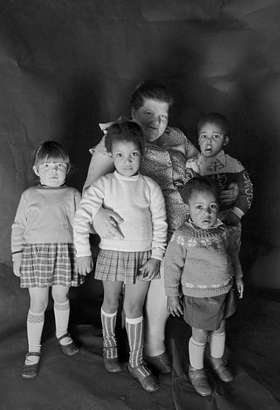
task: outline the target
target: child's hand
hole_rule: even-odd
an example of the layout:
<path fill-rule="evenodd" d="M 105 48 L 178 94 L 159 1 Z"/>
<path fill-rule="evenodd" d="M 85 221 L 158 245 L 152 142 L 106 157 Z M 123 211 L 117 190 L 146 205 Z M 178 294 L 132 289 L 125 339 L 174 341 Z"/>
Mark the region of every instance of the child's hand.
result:
<path fill-rule="evenodd" d="M 222 221 L 223 221 L 225 225 L 230 226 L 236 226 L 240 223 L 240 219 L 233 211 L 229 211 L 222 217 Z"/>
<path fill-rule="evenodd" d="M 154 258 L 150 258 L 139 270 L 143 275 L 143 280 L 145 280 L 149 281 L 156 278 L 157 277 L 159 277 L 160 263 L 162 262 L 159 260 Z"/>
<path fill-rule="evenodd" d="M 231 183 L 228 187 L 228 189 L 223 190 L 220 194 L 220 200 L 222 205 L 228 206 L 233 204 L 236 200 L 239 194 L 239 188 L 237 184 L 238 183 Z"/>
<path fill-rule="evenodd" d="M 171 314 L 173 316 L 178 316 L 178 317 L 183 314 L 183 309 L 179 296 L 168 296 L 167 299 L 167 309 L 170 315 Z"/>
<path fill-rule="evenodd" d="M 93 267 L 93 261 L 91 256 L 85 256 L 81 257 L 77 257 L 76 260 L 76 270 L 78 274 L 85 276 L 92 271 Z"/>
<path fill-rule="evenodd" d="M 15 276 L 20 277 L 20 267 L 21 265 L 22 253 L 20 252 L 13 255 L 13 272 Z"/>
<path fill-rule="evenodd" d="M 123 239 L 124 237 L 119 227 L 123 220 L 117 213 L 112 210 L 101 207 L 96 214 L 93 221 L 93 226 L 96 232 L 100 237 L 104 238 L 108 238 Z"/>
<path fill-rule="evenodd" d="M 240 277 L 238 278 L 236 278 L 236 286 L 239 298 L 240 299 L 244 298 L 243 297 L 244 289 L 244 282 L 242 278 Z"/>

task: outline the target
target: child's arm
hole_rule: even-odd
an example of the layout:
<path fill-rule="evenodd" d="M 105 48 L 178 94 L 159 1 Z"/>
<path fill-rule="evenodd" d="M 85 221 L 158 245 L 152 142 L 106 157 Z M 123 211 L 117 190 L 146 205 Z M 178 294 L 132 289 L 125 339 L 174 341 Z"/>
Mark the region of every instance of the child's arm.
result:
<path fill-rule="evenodd" d="M 95 215 L 103 204 L 105 191 L 104 178 L 100 178 L 95 185 L 90 186 L 85 192 L 74 217 L 73 228 L 73 235 L 76 252 L 77 262 L 77 270 L 79 274 L 84 275 L 91 272 L 93 266 L 90 245 L 89 236 L 93 219 Z"/>
<path fill-rule="evenodd" d="M 230 257 L 232 265 L 235 281 L 235 283 L 238 293 L 240 299 L 243 298 L 244 289 L 243 274 L 239 256 L 240 244 L 240 239 L 241 231 L 238 229 L 232 230 L 232 229 L 227 231 L 228 249 L 228 253 Z"/>
<path fill-rule="evenodd" d="M 179 229 L 173 235 L 167 247 L 167 248 L 164 260 L 164 274 L 165 290 L 167 297 L 167 307 L 170 314 L 174 316 L 179 316 L 184 313 L 180 301 L 180 290 L 181 278 L 184 265 L 187 254 L 187 249 L 184 245 L 184 238 Z"/>
<path fill-rule="evenodd" d="M 11 248 L 13 267 L 13 271 L 16 276 L 20 277 L 20 268 L 21 262 L 24 243 L 24 234 L 26 227 L 27 223 L 26 214 L 26 208 L 27 204 L 24 192 L 20 200 L 16 213 L 15 219 L 11 229 Z"/>
<path fill-rule="evenodd" d="M 150 210 L 151 212 L 153 233 L 152 240 L 152 254 L 150 259 L 144 264 L 140 270 L 143 274 L 146 280 L 151 280 L 155 278 L 159 273 L 160 266 L 160 262 L 162 259 L 165 251 L 167 234 L 167 227 L 166 216 L 165 201 L 161 190 L 158 184 L 156 184 L 153 180 L 145 178 L 149 186 L 150 198 Z"/>

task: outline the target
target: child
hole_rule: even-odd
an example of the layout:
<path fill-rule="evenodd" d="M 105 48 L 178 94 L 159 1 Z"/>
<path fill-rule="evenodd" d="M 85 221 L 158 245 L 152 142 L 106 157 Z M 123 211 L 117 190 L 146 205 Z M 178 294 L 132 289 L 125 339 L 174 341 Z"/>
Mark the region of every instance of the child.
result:
<path fill-rule="evenodd" d="M 115 326 L 120 294 L 125 283 L 124 309 L 126 317 L 126 327 L 130 349 L 128 370 L 140 383 L 146 391 L 151 392 L 157 390 L 159 386 L 148 368 L 144 365 L 142 356 L 143 350 L 143 306 L 150 281 L 157 277 L 165 248 L 167 227 L 164 199 L 160 188 L 151 178 L 141 175 L 139 171 L 144 142 L 142 130 L 138 124 L 132 121 L 122 121 L 109 126 L 105 138 L 105 145 L 108 152 L 112 155 L 115 171 L 100 178 L 86 190 L 74 220 L 74 241 L 77 253 L 77 261 L 78 271 L 82 274 L 89 272 L 92 266 L 89 238 L 90 227 L 95 215 L 102 205 L 117 212 L 124 221 L 119 225 L 124 239 L 101 236 L 100 249 L 96 264 L 95 278 L 103 281 L 104 293 L 104 298 L 101 310 L 101 316 L 103 331 L 103 346 L 104 364 L 107 371 L 112 372 L 122 371 L 118 360 L 117 345 L 115 337 Z"/>
<path fill-rule="evenodd" d="M 232 374 L 223 361 L 225 342 L 225 319 L 233 314 L 235 308 L 232 296 L 233 275 L 240 298 L 243 298 L 243 288 L 242 271 L 238 256 L 238 244 L 235 244 L 235 238 L 230 235 L 225 225 L 217 218 L 218 210 L 217 194 L 216 189 L 209 180 L 202 178 L 193 178 L 185 187 L 182 196 L 189 209 L 189 219 L 180 228 L 176 230 L 167 248 L 164 265 L 165 273 L 165 286 L 168 299 L 167 303 L 170 314 L 178 316 L 184 312 L 184 319 L 192 328 L 192 336 L 189 342 L 189 378 L 196 391 L 202 396 L 211 395 L 211 389 L 208 383 L 204 369 L 203 360 L 208 334 L 210 338 L 210 361 L 216 373 L 222 381 L 227 382 L 232 380 Z M 184 300 L 184 309 L 182 309 L 179 296 L 182 289 Z"/>
<path fill-rule="evenodd" d="M 221 194 L 220 198 L 221 202 L 220 217 L 226 225 L 234 226 L 238 226 L 242 218 L 251 206 L 253 195 L 253 188 L 248 174 L 240 162 L 225 153 L 223 149 L 229 142 L 229 124 L 227 120 L 223 115 L 216 113 L 210 113 L 200 118 L 197 128 L 198 132 L 198 140 L 201 152 L 195 157 L 187 161 L 186 165 L 187 175 L 187 180 L 197 175 L 209 177 L 216 182 L 218 189 Z M 222 191 L 231 188 L 236 183 L 240 192 L 233 204 L 223 195 Z"/>
<path fill-rule="evenodd" d="M 20 278 L 20 287 L 29 289 L 30 301 L 30 306 L 27 319 L 28 350 L 22 372 L 22 378 L 35 378 L 38 372 L 41 349 L 41 338 L 44 321 L 44 315 L 48 302 L 49 288 L 52 287 L 52 294 L 54 301 L 54 311 L 56 327 L 56 336 L 63 352 L 69 356 L 76 354 L 78 350 L 68 332 L 68 324 L 70 311 L 68 293 L 70 286 L 78 286 L 80 277 L 74 271 L 74 254 L 72 224 L 75 212 L 80 200 L 80 193 L 75 189 L 65 185 L 66 176 L 70 169 L 69 157 L 60 144 L 53 141 L 46 141 L 36 150 L 34 159 L 33 170 L 40 180 L 40 184 L 29 188 L 22 193 L 12 230 L 11 244 L 14 274 Z"/>

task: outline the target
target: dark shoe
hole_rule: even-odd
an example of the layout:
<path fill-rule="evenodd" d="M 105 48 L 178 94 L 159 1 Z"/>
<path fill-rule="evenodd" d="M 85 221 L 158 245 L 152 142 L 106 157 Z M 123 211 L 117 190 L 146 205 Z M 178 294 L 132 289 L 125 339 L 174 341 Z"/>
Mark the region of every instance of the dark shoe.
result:
<path fill-rule="evenodd" d="M 152 366 L 156 371 L 162 374 L 169 374 L 171 371 L 171 366 L 166 352 L 156 356 L 145 356 L 145 358 L 148 364 Z"/>
<path fill-rule="evenodd" d="M 148 392 L 154 392 L 158 390 L 159 386 L 153 375 L 152 375 L 144 365 L 142 365 L 138 367 L 131 367 L 128 363 L 128 370 L 131 375 L 136 379 L 138 380 L 144 390 Z M 149 374 L 147 375 L 143 375 L 142 370 L 145 373 L 149 372 Z"/>
<path fill-rule="evenodd" d="M 64 354 L 68 356 L 72 356 L 79 352 L 79 348 L 76 346 L 68 332 L 57 339 L 60 345 L 61 349 Z M 63 339 L 67 338 L 71 340 L 71 342 L 65 345 L 60 343 Z"/>
<path fill-rule="evenodd" d="M 204 369 L 198 369 L 192 368 L 190 365 L 188 373 L 190 381 L 197 393 L 202 396 L 207 396 L 211 395 L 212 391 L 212 390 L 208 382 L 208 380 Z"/>
<path fill-rule="evenodd" d="M 22 373 L 21 372 L 22 377 L 28 379 L 32 379 L 36 377 L 38 375 L 40 358 L 40 353 L 38 352 L 28 352 L 25 357 L 25 362 L 23 366 Z M 33 364 L 28 364 L 28 357 L 32 357 L 30 356 L 35 356 L 39 357 L 39 361 L 37 363 Z"/>
<path fill-rule="evenodd" d="M 222 381 L 227 383 L 232 381 L 234 377 L 233 376 L 231 372 L 224 362 L 222 358 L 216 358 L 210 357 L 210 361 L 213 368 L 215 372 Z"/>
<path fill-rule="evenodd" d="M 112 373 L 122 372 L 122 368 L 119 362 L 118 358 L 107 358 L 103 357 L 104 362 L 104 366 L 107 372 Z"/>

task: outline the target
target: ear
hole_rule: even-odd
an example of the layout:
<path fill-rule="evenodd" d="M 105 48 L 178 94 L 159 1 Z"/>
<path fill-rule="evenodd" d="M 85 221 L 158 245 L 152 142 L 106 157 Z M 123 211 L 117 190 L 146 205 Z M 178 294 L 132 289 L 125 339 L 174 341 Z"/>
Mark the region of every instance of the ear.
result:
<path fill-rule="evenodd" d="M 38 170 L 36 166 L 33 166 L 33 171 L 35 174 L 35 175 L 39 176 Z"/>
<path fill-rule="evenodd" d="M 230 137 L 226 136 L 224 138 L 223 146 L 226 146 L 229 142 L 229 138 Z"/>

